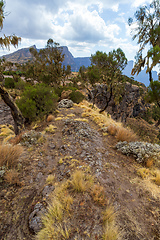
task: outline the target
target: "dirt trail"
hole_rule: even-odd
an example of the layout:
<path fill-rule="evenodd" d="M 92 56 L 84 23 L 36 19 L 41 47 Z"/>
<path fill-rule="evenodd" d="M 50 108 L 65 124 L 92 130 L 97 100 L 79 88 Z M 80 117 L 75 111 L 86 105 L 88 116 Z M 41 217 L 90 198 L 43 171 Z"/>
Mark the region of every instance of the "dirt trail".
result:
<path fill-rule="evenodd" d="M 138 165 L 135 162 L 133 158 L 125 156 L 118 152 L 114 149 L 115 141 L 112 136 L 103 136 L 103 134 L 97 125 L 89 119 L 86 123 L 80 114 L 84 111 L 80 107 L 76 106 L 70 109 L 61 109 L 59 115 L 59 119 L 55 119 L 51 122 L 56 128 L 54 134 L 46 133 L 45 136 L 46 140 L 38 145 L 33 145 L 29 147 L 24 147 L 25 150 L 20 160 L 21 167 L 20 172 L 20 179 L 23 184 L 20 186 L 11 186 L 4 182 L 0 186 L 0 239 L 12 240 L 17 239 L 32 239 L 32 233 L 29 229 L 28 224 L 29 215 L 37 202 L 41 202 L 46 207 L 46 196 L 43 191 L 46 185 L 46 179 L 49 174 L 55 174 L 56 181 L 61 181 L 68 178 L 75 167 L 82 169 L 89 166 L 91 172 L 95 175 L 97 179 L 104 187 L 108 201 L 112 203 L 117 213 L 117 223 L 123 232 L 123 239 L 130 240 L 160 240 L 160 204 L 159 199 L 154 198 L 151 193 L 139 185 L 135 180 L 137 177 L 136 169 Z M 36 131 L 42 131 L 49 123 L 46 122 L 37 127 Z"/>

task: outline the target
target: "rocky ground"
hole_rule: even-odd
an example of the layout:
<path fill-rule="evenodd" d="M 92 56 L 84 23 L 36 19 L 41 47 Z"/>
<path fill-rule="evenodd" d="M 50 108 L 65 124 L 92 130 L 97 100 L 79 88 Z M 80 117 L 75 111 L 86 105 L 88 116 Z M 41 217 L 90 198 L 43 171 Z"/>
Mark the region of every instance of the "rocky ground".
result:
<path fill-rule="evenodd" d="M 76 169 L 83 169 L 87 172 L 93 174 L 99 184 L 103 186 L 106 198 L 104 204 L 112 203 L 116 212 L 116 221 L 122 233 L 122 239 L 129 240 L 160 240 L 160 201 L 159 186 L 155 195 L 141 184 L 141 179 L 138 177 L 136 169 L 140 167 L 135 161 L 134 158 L 123 155 L 115 149 L 115 141 L 114 137 L 108 135 L 104 136 L 102 130 L 89 118 L 86 119 L 82 118 L 83 109 L 76 105 L 71 108 L 61 108 L 57 117 L 50 123 L 46 121 L 39 123 L 34 127 L 36 132 L 41 132 L 51 124 L 55 127 L 53 131 L 46 131 L 40 141 L 26 141 L 23 145 L 24 151 L 19 161 L 19 176 L 20 184 L 16 185 L 10 184 L 4 181 L 0 182 L 0 239 L 6 240 L 27 239 L 33 239 L 37 231 L 41 228 L 40 217 L 39 213 L 45 211 L 49 194 L 53 192 L 56 185 L 65 179 L 69 179 L 72 173 Z M 78 220 L 75 215 L 75 224 L 84 232 L 89 231 L 90 235 L 82 234 L 80 239 L 101 239 L 97 229 L 95 230 L 99 223 L 100 214 L 100 210 L 103 210 L 103 206 L 91 204 L 91 200 L 88 195 L 83 194 L 80 200 L 72 207 L 80 211 L 80 217 Z M 0 124 L 8 123 L 13 124 L 7 108 L 4 104 L 0 103 Z M 48 184 L 46 180 L 49 175 L 55 175 L 55 184 Z M 70 239 L 76 239 L 74 233 Z"/>

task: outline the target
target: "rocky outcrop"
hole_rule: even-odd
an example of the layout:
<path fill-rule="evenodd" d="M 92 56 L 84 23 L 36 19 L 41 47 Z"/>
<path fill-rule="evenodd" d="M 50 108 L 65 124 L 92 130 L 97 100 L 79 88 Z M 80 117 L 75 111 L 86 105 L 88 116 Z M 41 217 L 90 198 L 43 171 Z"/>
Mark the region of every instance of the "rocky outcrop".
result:
<path fill-rule="evenodd" d="M 139 87 L 130 83 L 127 82 L 122 86 L 123 90 L 121 94 L 121 98 L 118 104 L 116 104 L 114 99 L 119 96 L 114 96 L 110 97 L 110 93 L 109 93 L 107 85 L 103 84 L 97 85 L 97 89 L 92 90 L 92 94 L 94 94 L 98 89 L 98 94 L 96 94 L 96 98 L 95 102 L 97 106 L 101 109 L 103 109 L 106 105 L 108 101 L 108 106 L 106 110 L 112 117 L 114 119 L 119 120 L 123 122 L 126 122 L 127 118 L 131 118 L 136 117 L 142 115 L 146 112 L 147 108 L 147 106 L 144 101 L 141 93 L 142 91 L 146 91 L 146 87 Z M 91 96 L 88 97 L 91 99 Z"/>

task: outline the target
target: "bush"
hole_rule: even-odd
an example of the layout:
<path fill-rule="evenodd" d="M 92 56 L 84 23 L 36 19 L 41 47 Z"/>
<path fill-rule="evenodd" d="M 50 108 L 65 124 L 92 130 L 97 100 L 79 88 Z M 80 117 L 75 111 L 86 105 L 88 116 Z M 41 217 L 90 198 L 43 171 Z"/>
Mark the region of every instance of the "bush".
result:
<path fill-rule="evenodd" d="M 51 91 L 51 88 L 43 84 L 37 84 L 35 85 L 26 87 L 19 100 L 17 100 L 17 104 L 21 111 L 23 115 L 29 123 L 43 116 L 53 112 L 56 108 L 57 101 L 58 97 L 54 92 L 55 91 Z"/>
<path fill-rule="evenodd" d="M 85 96 L 80 92 L 76 90 L 77 91 L 73 90 L 75 91 L 72 91 L 69 95 L 70 98 L 73 102 L 78 104 L 79 103 L 84 100 Z"/>
<path fill-rule="evenodd" d="M 13 89 L 14 87 L 15 89 L 15 82 L 13 78 L 7 77 L 9 78 L 5 78 L 5 82 L 4 86 L 7 88 Z"/>
<path fill-rule="evenodd" d="M 18 82 L 15 83 L 15 88 L 20 90 L 24 90 L 26 86 L 27 85 L 25 81 L 21 79 L 19 79 Z"/>

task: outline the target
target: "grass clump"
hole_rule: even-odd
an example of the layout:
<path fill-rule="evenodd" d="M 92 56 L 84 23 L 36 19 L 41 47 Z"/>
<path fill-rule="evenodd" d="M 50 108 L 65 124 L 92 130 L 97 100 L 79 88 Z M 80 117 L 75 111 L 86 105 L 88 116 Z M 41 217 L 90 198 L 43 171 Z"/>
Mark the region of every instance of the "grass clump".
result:
<path fill-rule="evenodd" d="M 52 174 L 48 175 L 47 180 L 46 178 L 46 183 L 49 184 L 53 184 L 55 181 L 55 175 L 50 175 Z"/>
<path fill-rule="evenodd" d="M 120 233 L 118 227 L 115 222 L 115 219 L 116 215 L 114 209 L 112 205 L 108 205 L 106 209 L 103 213 L 104 232 L 103 236 L 103 240 L 116 240 L 120 239 Z"/>
<path fill-rule="evenodd" d="M 118 142 L 121 141 L 121 142 L 125 141 L 129 142 L 133 142 L 137 140 L 137 136 L 136 135 L 133 131 L 123 127 L 119 127 L 117 131 L 116 138 Z"/>
<path fill-rule="evenodd" d="M 156 185 L 160 186 L 160 171 L 158 170 L 156 171 L 155 172 L 155 177 L 153 178 L 153 182 L 154 181 Z"/>
<path fill-rule="evenodd" d="M 12 169 L 6 172 L 4 177 L 5 181 L 9 183 L 10 184 L 14 184 L 19 185 L 20 183 L 19 177 L 19 173 L 16 171 L 18 170 Z"/>
<path fill-rule="evenodd" d="M 2 144 L 4 145 L 0 145 L 0 167 L 5 166 L 8 168 L 12 168 L 17 166 L 18 160 L 18 159 L 22 153 L 23 152 L 23 148 L 22 147 L 18 145 L 13 145 L 15 146 L 8 144 Z"/>

